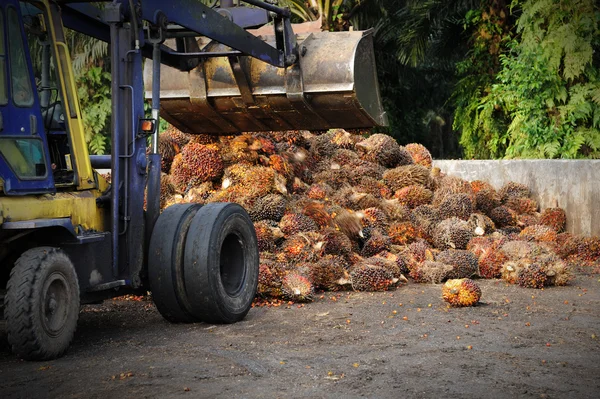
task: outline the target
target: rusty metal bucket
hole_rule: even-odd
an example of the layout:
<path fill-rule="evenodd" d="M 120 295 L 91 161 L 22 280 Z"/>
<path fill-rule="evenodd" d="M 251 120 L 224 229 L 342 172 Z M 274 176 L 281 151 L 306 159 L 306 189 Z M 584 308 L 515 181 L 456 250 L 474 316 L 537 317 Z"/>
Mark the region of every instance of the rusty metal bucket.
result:
<path fill-rule="evenodd" d="M 161 71 L 161 116 L 180 130 L 190 133 L 227 134 L 239 132 L 300 129 L 313 130 L 323 130 L 331 128 L 368 128 L 387 124 L 387 119 L 381 103 L 374 58 L 371 32 L 317 32 L 298 37 L 300 57 L 299 63 L 285 69 L 274 67 L 251 57 L 223 57 L 206 59 L 190 72 L 182 72 L 163 65 Z M 151 63 L 146 63 L 144 78 L 147 98 L 151 98 L 152 74 Z M 228 47 L 212 41 L 207 44 L 199 43 L 206 51 L 229 51 Z M 263 37 L 267 42 L 274 43 L 274 37 Z"/>

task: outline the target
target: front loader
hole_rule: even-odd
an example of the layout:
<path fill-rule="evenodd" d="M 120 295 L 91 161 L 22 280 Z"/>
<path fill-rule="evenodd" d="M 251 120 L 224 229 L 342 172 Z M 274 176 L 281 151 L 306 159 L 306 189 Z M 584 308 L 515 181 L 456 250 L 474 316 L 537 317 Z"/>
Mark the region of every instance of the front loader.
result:
<path fill-rule="evenodd" d="M 0 289 L 11 350 L 24 359 L 40 360 L 60 357 L 67 349 L 75 333 L 80 305 L 130 293 L 150 292 L 159 312 L 170 322 L 232 323 L 245 318 L 256 292 L 259 258 L 254 228 L 245 210 L 235 203 L 177 204 L 160 211 L 160 160 L 157 129 L 160 115 L 188 134 L 233 134 L 244 131 L 299 129 L 321 130 L 336 127 L 369 127 L 386 123 L 377 88 L 371 37 L 368 32 L 316 33 L 300 36 L 293 34 L 289 10 L 256 0 L 244 0 L 254 7 L 210 8 L 195 0 L 116 0 L 108 2 L 45 0 L 1 0 L 0 9 Z M 69 33 L 63 26 L 109 43 L 111 82 L 111 156 L 89 156 L 69 48 Z M 271 22 L 273 35 L 258 36 L 243 28 L 255 28 Z M 110 167 L 110 183 L 95 170 Z M 151 100 L 151 117 L 144 115 L 145 97 Z"/>

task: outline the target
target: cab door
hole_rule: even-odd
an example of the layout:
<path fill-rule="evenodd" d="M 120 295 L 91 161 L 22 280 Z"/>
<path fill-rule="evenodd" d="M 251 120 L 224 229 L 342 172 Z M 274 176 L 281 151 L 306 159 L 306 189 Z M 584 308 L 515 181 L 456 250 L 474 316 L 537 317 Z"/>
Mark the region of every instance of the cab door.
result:
<path fill-rule="evenodd" d="M 36 85 L 29 48 L 26 44 L 25 32 L 18 1 L 4 0 L 0 2 L 0 176 L 5 195 L 22 195 L 55 192 L 55 188 L 46 137 Z"/>

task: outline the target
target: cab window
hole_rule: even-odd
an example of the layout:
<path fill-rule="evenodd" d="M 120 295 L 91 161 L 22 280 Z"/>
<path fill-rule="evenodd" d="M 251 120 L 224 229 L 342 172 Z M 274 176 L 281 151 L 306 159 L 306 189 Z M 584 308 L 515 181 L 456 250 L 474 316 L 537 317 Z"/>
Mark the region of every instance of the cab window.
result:
<path fill-rule="evenodd" d="M 24 45 L 19 22 L 18 13 L 14 7 L 7 8 L 7 16 L 9 52 L 9 58 L 11 62 L 10 75 L 12 98 L 15 105 L 21 107 L 29 107 L 33 105 L 34 100 L 29 73 L 29 69 L 26 60 Z"/>
<path fill-rule="evenodd" d="M 4 28 L 4 14 L 1 8 L 0 10 L 0 105 L 5 105 L 8 103 L 6 71 L 6 55 L 5 51 Z"/>
<path fill-rule="evenodd" d="M 39 179 L 47 175 L 43 144 L 40 139 L 32 138 L 13 138 L 2 137 L 0 140 L 0 152 L 10 166 L 13 171 L 19 178 L 24 180 L 31 179 Z"/>

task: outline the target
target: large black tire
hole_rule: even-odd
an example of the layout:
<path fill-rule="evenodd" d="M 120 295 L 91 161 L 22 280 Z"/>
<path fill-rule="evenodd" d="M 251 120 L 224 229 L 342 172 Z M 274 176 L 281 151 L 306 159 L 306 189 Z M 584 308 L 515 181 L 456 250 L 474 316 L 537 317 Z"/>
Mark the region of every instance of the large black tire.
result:
<path fill-rule="evenodd" d="M 47 360 L 61 357 L 68 348 L 73 338 L 79 315 L 80 295 L 77 274 L 69 257 L 61 249 L 50 247 L 37 247 L 24 252 L 16 262 L 8 282 L 5 300 L 5 316 L 7 321 L 8 341 L 15 355 L 27 360 Z"/>
<path fill-rule="evenodd" d="M 211 203 L 206 205 L 197 212 L 190 226 L 186 240 L 184 265 L 186 292 L 194 315 L 204 322 L 217 323 L 232 323 L 243 319 L 249 310 L 256 293 L 258 281 L 259 257 L 256 234 L 250 218 L 247 213 L 240 205 L 232 203 Z"/>
<path fill-rule="evenodd" d="M 198 321 L 191 313 L 185 290 L 183 268 L 183 251 L 188 230 L 194 216 L 202 205 L 195 204 L 177 204 L 169 207 L 162 212 L 155 225 L 152 233 L 149 247 L 148 268 L 149 283 L 154 303 L 161 314 L 166 320 L 176 323 L 189 323 Z"/>

